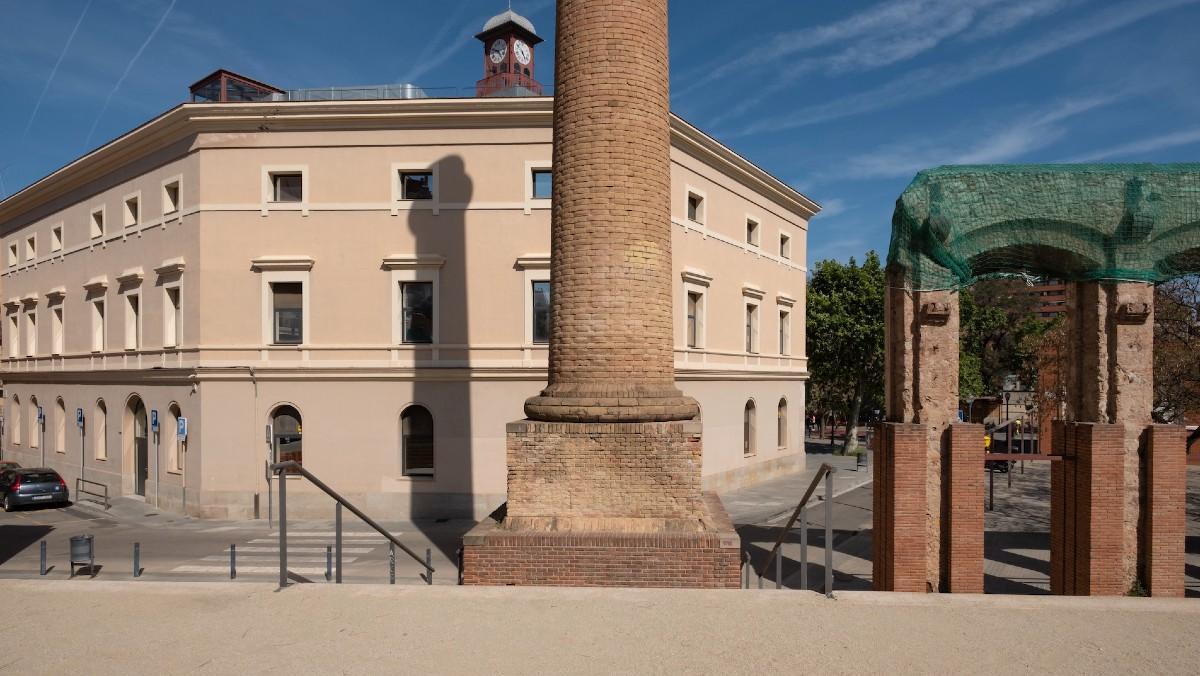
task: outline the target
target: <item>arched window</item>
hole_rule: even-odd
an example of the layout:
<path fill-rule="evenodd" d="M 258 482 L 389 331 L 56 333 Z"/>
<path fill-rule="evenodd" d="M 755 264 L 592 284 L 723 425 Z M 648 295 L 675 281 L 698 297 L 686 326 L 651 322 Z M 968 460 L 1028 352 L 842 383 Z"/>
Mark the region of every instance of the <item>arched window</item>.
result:
<path fill-rule="evenodd" d="M 11 435 L 13 444 L 19 445 L 21 442 L 22 431 L 21 430 L 22 421 L 20 401 L 18 395 L 13 395 L 12 400 L 12 418 L 11 423 L 12 431 Z"/>
<path fill-rule="evenodd" d="M 40 443 L 39 423 L 37 414 L 38 404 L 37 396 L 31 396 L 28 404 L 29 448 L 38 448 Z"/>
<path fill-rule="evenodd" d="M 401 415 L 402 456 L 403 473 L 408 476 L 432 476 L 434 472 L 434 432 L 432 416 L 424 406 L 413 405 L 405 408 Z"/>
<path fill-rule="evenodd" d="M 302 420 L 300 412 L 291 405 L 283 405 L 276 408 L 272 414 L 271 420 L 272 428 L 272 450 L 276 462 L 294 461 L 302 465 Z"/>
<path fill-rule="evenodd" d="M 104 401 L 101 399 L 96 402 L 92 417 L 94 458 L 98 460 L 107 460 L 108 456 L 107 449 L 107 410 Z"/>
<path fill-rule="evenodd" d="M 756 420 L 755 422 L 756 408 L 753 400 L 748 400 L 744 409 L 744 455 L 753 455 L 756 451 Z"/>
<path fill-rule="evenodd" d="M 785 398 L 780 398 L 777 409 L 777 442 L 778 448 L 782 449 L 787 448 L 788 444 L 787 415 L 787 402 Z"/>
<path fill-rule="evenodd" d="M 172 472 L 182 472 L 184 465 L 184 454 L 186 441 L 178 436 L 178 421 L 182 414 L 178 404 L 172 403 L 168 408 L 167 430 L 166 430 L 168 442 L 167 448 L 168 456 L 168 470 Z"/>
<path fill-rule="evenodd" d="M 55 442 L 55 451 L 59 453 L 66 453 L 66 448 L 65 438 L 66 436 L 66 409 L 64 400 L 59 396 L 56 401 L 54 426 Z"/>

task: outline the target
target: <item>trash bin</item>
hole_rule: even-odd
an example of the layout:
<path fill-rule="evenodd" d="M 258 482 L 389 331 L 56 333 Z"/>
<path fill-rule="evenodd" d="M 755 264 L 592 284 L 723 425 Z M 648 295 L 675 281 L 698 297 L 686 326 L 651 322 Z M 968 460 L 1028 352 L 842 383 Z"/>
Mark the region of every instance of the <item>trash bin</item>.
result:
<path fill-rule="evenodd" d="M 70 557 L 71 577 L 75 576 L 75 568 L 77 565 L 81 567 L 86 564 L 90 574 L 94 575 L 94 536 L 90 534 L 85 534 L 70 537 Z"/>

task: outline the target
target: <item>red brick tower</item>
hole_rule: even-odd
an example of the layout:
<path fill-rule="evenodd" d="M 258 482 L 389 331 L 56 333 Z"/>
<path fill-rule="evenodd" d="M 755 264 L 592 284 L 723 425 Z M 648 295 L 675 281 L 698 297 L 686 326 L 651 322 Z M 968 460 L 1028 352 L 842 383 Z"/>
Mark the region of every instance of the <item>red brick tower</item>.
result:
<path fill-rule="evenodd" d="M 673 357 L 669 156 L 670 136 L 666 0 L 559 0 L 557 13 L 551 266 L 552 316 L 548 387 L 524 406 L 529 419 L 507 426 L 508 498 L 505 518 L 483 522 L 464 538 L 464 581 L 468 584 L 504 584 L 738 587 L 741 543 L 717 498 L 700 490 L 701 438 L 697 404 L 675 387 Z"/>

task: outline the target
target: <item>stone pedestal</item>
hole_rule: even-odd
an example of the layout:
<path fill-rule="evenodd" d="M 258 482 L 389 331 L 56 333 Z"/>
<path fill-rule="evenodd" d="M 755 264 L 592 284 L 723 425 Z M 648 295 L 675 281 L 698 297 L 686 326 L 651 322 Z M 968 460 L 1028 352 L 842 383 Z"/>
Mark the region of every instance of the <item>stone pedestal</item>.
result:
<path fill-rule="evenodd" d="M 897 423 L 883 423 L 878 426 L 873 501 L 873 588 L 878 591 L 924 592 L 929 591 L 927 557 L 928 534 L 927 495 L 927 454 L 928 430 L 924 425 Z"/>
<path fill-rule="evenodd" d="M 942 586 L 944 591 L 958 593 L 983 593 L 984 569 L 984 425 L 959 423 L 950 426 L 949 437 L 948 469 L 943 493 L 945 505 L 945 520 L 943 526 L 943 557 Z"/>
<path fill-rule="evenodd" d="M 1187 469 L 1185 459 L 1185 427 L 1171 425 L 1152 425 L 1145 430 L 1144 455 L 1145 473 L 1142 498 L 1144 521 L 1142 525 L 1139 552 L 1139 575 L 1151 595 L 1157 597 L 1183 597 L 1185 589 L 1184 579 L 1185 563 Z"/>
<path fill-rule="evenodd" d="M 741 541 L 716 495 L 700 492 L 701 423 L 693 421 L 654 423 L 570 423 L 523 420 L 507 425 L 509 500 L 503 512 L 485 520 L 464 537 L 464 585 L 532 585 L 736 588 L 740 586 Z"/>

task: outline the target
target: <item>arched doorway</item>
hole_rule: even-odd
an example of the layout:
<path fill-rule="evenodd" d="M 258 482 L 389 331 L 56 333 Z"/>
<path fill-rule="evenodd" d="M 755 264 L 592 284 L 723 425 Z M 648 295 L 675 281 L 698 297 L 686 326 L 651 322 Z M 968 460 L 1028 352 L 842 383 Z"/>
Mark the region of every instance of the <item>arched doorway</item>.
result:
<path fill-rule="evenodd" d="M 272 450 L 274 462 L 294 461 L 303 465 L 302 452 L 302 420 L 300 412 L 291 405 L 281 405 L 274 410 L 271 415 L 272 435 Z"/>
<path fill-rule="evenodd" d="M 148 418 L 145 406 L 140 397 L 134 396 L 129 401 L 127 408 L 127 417 L 128 423 L 126 429 L 130 436 L 131 441 L 127 448 L 132 454 L 134 466 L 134 493 L 141 496 L 145 496 L 149 473 L 148 450 Z"/>

